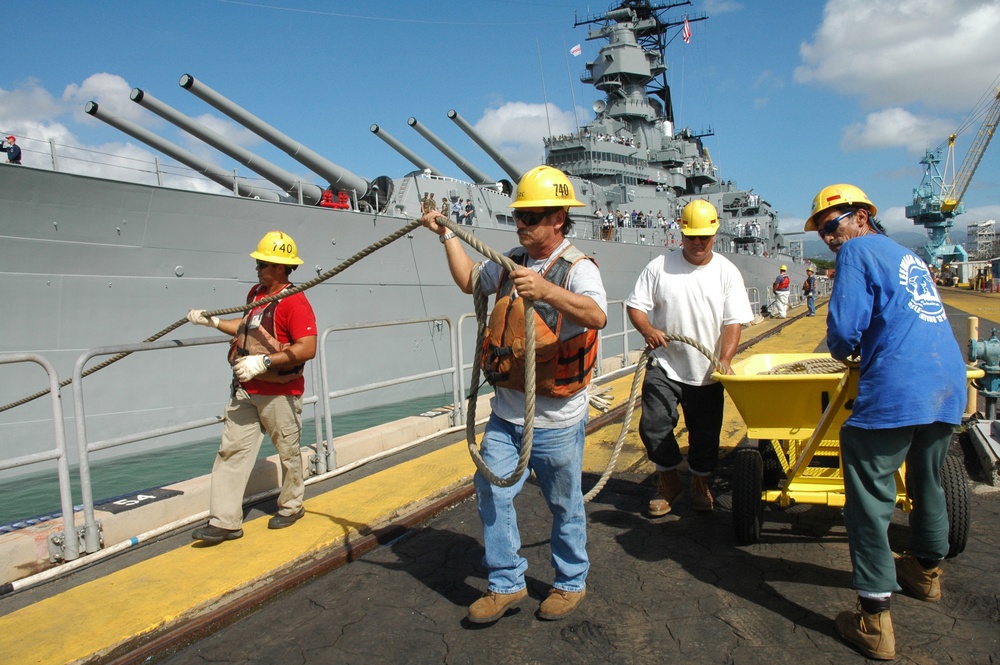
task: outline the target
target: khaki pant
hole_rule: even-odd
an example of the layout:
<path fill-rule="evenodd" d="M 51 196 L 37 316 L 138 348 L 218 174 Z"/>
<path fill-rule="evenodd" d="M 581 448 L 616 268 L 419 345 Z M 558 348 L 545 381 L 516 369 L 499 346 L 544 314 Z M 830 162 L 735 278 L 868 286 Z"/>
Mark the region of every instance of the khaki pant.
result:
<path fill-rule="evenodd" d="M 257 458 L 264 432 L 268 433 L 278 452 L 282 468 L 282 487 L 277 501 L 280 515 L 292 515 L 303 507 L 304 482 L 300 451 L 302 397 L 287 395 L 250 395 L 241 386 L 226 407 L 223 436 L 212 472 L 209 524 L 231 530 L 242 528 L 242 501 L 248 480 Z"/>

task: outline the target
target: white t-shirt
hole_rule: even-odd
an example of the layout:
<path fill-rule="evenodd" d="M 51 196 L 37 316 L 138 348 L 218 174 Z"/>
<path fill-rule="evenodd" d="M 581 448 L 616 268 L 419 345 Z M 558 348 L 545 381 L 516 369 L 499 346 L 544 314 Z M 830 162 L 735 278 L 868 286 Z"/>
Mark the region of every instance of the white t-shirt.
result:
<path fill-rule="evenodd" d="M 695 266 L 685 260 L 681 251 L 674 251 L 658 256 L 643 269 L 632 292 L 626 301 L 626 306 L 645 312 L 654 327 L 668 334 L 678 334 L 693 338 L 718 356 L 721 350 L 721 335 L 724 325 L 748 323 L 754 317 L 741 273 L 726 257 L 713 252 L 710 262 L 703 266 Z M 691 385 L 705 385 L 711 383 L 712 363 L 700 351 L 683 342 L 673 341 L 653 351 L 652 356 L 672 380 Z"/>
<path fill-rule="evenodd" d="M 579 422 L 587 415 L 587 392 L 585 388 L 569 398 L 557 398 L 537 395 L 534 426 L 538 428 L 551 429 L 567 428 Z M 607 311 L 607 299 L 599 269 L 591 260 L 581 260 L 572 267 L 568 275 L 565 289 L 592 298 L 606 315 Z M 525 400 L 523 392 L 507 388 L 497 388 L 491 403 L 493 414 L 515 425 L 524 425 Z M 485 261 L 480 272 L 480 287 L 484 293 L 492 294 L 497 291 L 503 267 L 493 261 Z M 526 267 L 542 274 L 564 249 L 571 243 L 565 239 L 546 259 L 535 260 L 528 257 Z M 583 332 L 584 328 L 564 318 L 560 334 L 560 340 L 569 339 Z"/>

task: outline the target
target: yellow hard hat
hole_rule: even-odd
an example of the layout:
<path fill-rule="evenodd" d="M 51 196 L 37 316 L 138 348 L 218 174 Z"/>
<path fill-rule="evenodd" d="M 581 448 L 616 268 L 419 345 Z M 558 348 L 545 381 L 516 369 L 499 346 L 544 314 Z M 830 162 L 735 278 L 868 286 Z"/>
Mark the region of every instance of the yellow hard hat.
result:
<path fill-rule="evenodd" d="M 787 271 L 787 266 L 783 264 L 783 265 L 780 266 L 780 270 L 783 271 Z"/>
<path fill-rule="evenodd" d="M 692 236 L 714 236 L 718 230 L 719 224 L 717 210 L 709 201 L 698 199 L 690 202 L 683 208 L 681 218 L 681 231 L 683 235 Z"/>
<path fill-rule="evenodd" d="M 256 250 L 249 255 L 253 258 L 270 263 L 290 265 L 301 265 L 304 261 L 298 257 L 297 246 L 291 237 L 279 231 L 270 231 L 259 242 Z"/>
<path fill-rule="evenodd" d="M 573 188 L 567 176 L 561 171 L 549 166 L 543 165 L 531 169 L 523 175 L 518 184 L 514 202 L 509 206 L 513 208 L 554 207 L 583 207 L 584 203 L 576 199 Z"/>
<path fill-rule="evenodd" d="M 867 208 L 871 217 L 877 215 L 877 208 L 860 188 L 849 184 L 838 184 L 825 187 L 814 198 L 812 205 L 811 214 L 804 226 L 804 231 L 814 231 L 818 229 L 816 218 L 819 214 L 832 207 L 862 204 Z"/>
<path fill-rule="evenodd" d="M 815 272 L 813 267 L 811 266 L 810 265 L 807 269 L 807 272 Z"/>

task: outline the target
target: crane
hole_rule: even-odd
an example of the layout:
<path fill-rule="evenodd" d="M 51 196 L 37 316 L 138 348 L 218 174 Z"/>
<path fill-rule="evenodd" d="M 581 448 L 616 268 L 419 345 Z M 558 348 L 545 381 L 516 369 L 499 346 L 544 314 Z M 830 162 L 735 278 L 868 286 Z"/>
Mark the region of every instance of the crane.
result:
<path fill-rule="evenodd" d="M 947 144 L 947 154 L 943 176 L 939 168 L 941 148 L 927 151 L 920 163 L 924 165 L 924 174 L 920 186 L 914 190 L 913 203 L 905 208 L 906 217 L 912 219 L 914 224 L 923 226 L 927 229 L 928 243 L 918 252 L 928 264 L 940 268 L 943 263 L 967 261 L 969 255 L 961 245 L 946 243 L 949 228 L 953 226 L 954 218 L 965 211 L 962 199 L 1000 122 L 1000 91 L 995 82 L 988 95 L 982 124 L 956 175 L 955 170 L 955 140 L 961 129 L 949 137 Z M 950 182 L 945 181 L 945 175 L 950 175 Z M 979 117 L 976 112 L 971 117 Z"/>

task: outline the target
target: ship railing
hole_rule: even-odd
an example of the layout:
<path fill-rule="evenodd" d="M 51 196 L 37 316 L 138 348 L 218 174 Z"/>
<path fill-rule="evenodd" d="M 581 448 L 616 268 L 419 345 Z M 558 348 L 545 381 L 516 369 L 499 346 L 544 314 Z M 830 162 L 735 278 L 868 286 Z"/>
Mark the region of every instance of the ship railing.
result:
<path fill-rule="evenodd" d="M 31 353 L 9 353 L 0 355 L 0 364 L 8 364 L 30 362 L 40 365 L 45 371 L 48 378 L 53 424 L 54 448 L 49 450 L 0 461 L 0 471 L 32 465 L 43 462 L 56 461 L 60 499 L 63 521 L 63 531 L 51 539 L 49 543 L 59 543 L 70 558 L 78 558 L 82 533 L 78 534 L 75 528 L 69 465 L 59 387 L 60 381 L 53 365 L 42 356 Z"/>
<path fill-rule="evenodd" d="M 754 317 L 761 315 L 761 310 L 760 293 L 758 287 L 748 287 L 746 290 L 751 306 Z"/>
<path fill-rule="evenodd" d="M 461 342 L 460 327 L 475 314 L 462 315 L 457 328 L 447 316 L 333 326 L 321 332 L 312 374 L 312 396 L 303 396 L 303 405 L 313 405 L 316 437 L 316 454 L 311 475 L 321 475 L 337 469 L 333 438 L 331 401 L 342 397 L 438 377 L 450 377 L 453 405 L 449 420 L 452 426 L 459 426 L 465 420 L 464 373 L 473 366 L 463 361 L 464 349 Z M 35 354 L 0 354 L 0 363 L 34 362 L 44 366 L 49 378 L 56 446 L 54 450 L 35 453 L 8 460 L 0 460 L 0 471 L 55 460 L 57 464 L 64 530 L 49 536 L 49 552 L 51 560 L 67 562 L 100 551 L 103 546 L 101 526 L 96 518 L 91 471 L 91 454 L 125 445 L 224 423 L 224 417 L 220 415 L 192 420 L 121 436 L 91 441 L 88 437 L 86 410 L 86 386 L 82 375 L 91 360 L 98 357 L 196 347 L 228 343 L 228 338 L 212 337 L 162 340 L 154 342 L 100 347 L 87 350 L 78 357 L 74 366 L 72 387 L 74 406 L 74 416 L 83 525 L 77 529 L 75 524 L 68 455 L 59 395 L 59 379 L 53 365 L 43 357 Z M 331 354 L 326 347 L 330 336 L 340 332 L 421 324 L 442 324 L 448 327 L 447 336 L 451 361 L 449 367 L 338 390 L 330 390 L 329 377 Z M 603 375 L 610 341 L 621 339 L 621 367 L 626 367 L 629 356 L 629 335 L 634 332 L 629 323 L 624 301 L 613 300 L 608 302 L 611 319 L 620 321 L 620 331 L 609 333 L 599 331 L 596 376 Z M 619 370 L 607 369 L 609 375 Z"/>
<path fill-rule="evenodd" d="M 317 472 L 324 473 L 337 468 L 333 439 L 331 400 L 342 397 L 437 377 L 450 377 L 454 408 L 451 417 L 451 425 L 456 426 L 462 423 L 460 382 L 461 364 L 458 348 L 457 332 L 451 319 L 448 316 L 340 325 L 326 328 L 320 335 L 317 347 L 317 362 L 319 373 L 317 394 L 321 396 L 317 410 L 322 413 L 322 419 L 327 436 L 323 436 L 318 423 L 317 428 Z M 451 361 L 450 366 L 441 369 L 398 377 L 354 387 L 331 391 L 329 384 L 329 364 L 326 346 L 328 338 L 335 333 L 351 331 L 440 322 L 447 324 Z"/>
<path fill-rule="evenodd" d="M 161 161 L 160 157 L 155 156 L 145 159 L 110 153 L 56 142 L 54 139 L 42 139 L 18 135 L 18 144 L 22 149 L 24 166 L 93 177 L 112 177 L 140 184 L 150 184 L 153 180 L 159 186 L 214 192 L 231 192 L 192 169 L 179 163 Z M 233 168 L 233 175 L 252 184 L 255 189 L 265 189 L 284 195 L 267 180 L 254 176 L 240 176 L 237 170 Z"/>
<path fill-rule="evenodd" d="M 99 551 L 102 545 L 100 524 L 96 520 L 91 480 L 90 457 L 91 453 L 145 440 L 216 424 L 223 422 L 223 416 L 215 416 L 99 441 L 88 441 L 83 374 L 88 361 L 99 356 L 110 356 L 126 353 L 135 353 L 228 343 L 229 339 L 213 336 L 180 340 L 176 339 L 134 344 L 107 346 L 90 349 L 80 355 L 75 363 L 72 382 L 77 446 L 79 459 L 79 475 L 84 521 L 82 543 L 84 552 L 89 554 Z M 60 558 L 67 561 L 77 557 L 64 547 Z"/>
<path fill-rule="evenodd" d="M 629 334 L 634 331 L 627 316 L 627 309 L 623 300 L 609 300 L 608 305 L 610 323 L 612 309 L 620 307 L 620 316 L 621 328 L 620 332 L 608 333 L 601 329 L 598 334 L 598 352 L 596 364 L 597 377 L 602 375 L 605 357 L 608 357 L 607 348 L 609 340 L 621 339 L 621 369 L 629 365 Z"/>

